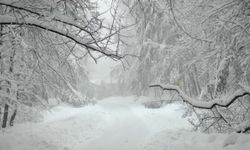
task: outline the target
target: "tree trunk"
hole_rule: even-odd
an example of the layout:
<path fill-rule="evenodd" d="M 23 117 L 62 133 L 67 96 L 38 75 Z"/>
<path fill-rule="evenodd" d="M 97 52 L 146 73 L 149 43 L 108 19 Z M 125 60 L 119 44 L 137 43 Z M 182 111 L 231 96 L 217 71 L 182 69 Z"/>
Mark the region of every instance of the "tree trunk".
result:
<path fill-rule="evenodd" d="M 8 104 L 5 104 L 3 116 L 3 119 L 2 128 L 6 128 L 7 124 L 8 116 L 8 111 L 9 107 Z"/>
<path fill-rule="evenodd" d="M 13 126 L 14 121 L 17 111 L 17 109 L 15 109 L 13 114 L 12 115 L 10 119 L 9 126 Z"/>
<path fill-rule="evenodd" d="M 0 25 L 0 45 L 2 45 L 3 41 L 2 37 L 3 35 L 2 31 L 3 33 L 3 25 Z"/>

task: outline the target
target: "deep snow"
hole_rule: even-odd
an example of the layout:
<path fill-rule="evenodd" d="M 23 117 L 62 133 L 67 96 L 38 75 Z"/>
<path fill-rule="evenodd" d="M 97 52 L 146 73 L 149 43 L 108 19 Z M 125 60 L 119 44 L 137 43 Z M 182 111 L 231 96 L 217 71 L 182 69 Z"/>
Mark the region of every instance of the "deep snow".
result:
<path fill-rule="evenodd" d="M 31 123 L 19 124 L 12 128 L 3 130 L 0 135 L 0 150 L 87 150 L 185 150 L 196 150 L 201 149 L 206 150 L 211 149 L 218 150 L 229 149 L 248 150 L 250 147 L 250 136 L 246 135 L 234 134 L 229 135 L 221 134 L 206 134 L 190 131 L 191 127 L 186 119 L 182 118 L 183 110 L 181 104 L 171 104 L 159 109 L 146 109 L 140 104 L 148 98 L 137 98 L 132 96 L 130 97 L 113 97 L 102 100 L 96 105 L 78 108 L 74 108 L 64 105 L 58 106 L 52 109 L 51 112 L 44 112 L 44 121 L 39 123 Z"/>

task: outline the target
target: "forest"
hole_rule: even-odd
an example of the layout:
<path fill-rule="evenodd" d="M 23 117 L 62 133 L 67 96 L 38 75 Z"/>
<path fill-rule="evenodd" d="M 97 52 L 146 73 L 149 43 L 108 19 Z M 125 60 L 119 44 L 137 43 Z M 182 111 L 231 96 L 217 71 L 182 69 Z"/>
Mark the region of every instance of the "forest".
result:
<path fill-rule="evenodd" d="M 245 0 L 0 0 L 0 149 L 6 150 L 17 149 L 30 150 L 34 149 L 87 150 L 130 150 L 199 149 L 203 147 L 207 149 L 234 149 L 247 150 L 250 145 L 250 11 L 250 0 Z M 193 137 L 195 141 L 189 140 L 188 136 Z M 186 143 L 187 147 L 183 146 L 182 141 Z"/>

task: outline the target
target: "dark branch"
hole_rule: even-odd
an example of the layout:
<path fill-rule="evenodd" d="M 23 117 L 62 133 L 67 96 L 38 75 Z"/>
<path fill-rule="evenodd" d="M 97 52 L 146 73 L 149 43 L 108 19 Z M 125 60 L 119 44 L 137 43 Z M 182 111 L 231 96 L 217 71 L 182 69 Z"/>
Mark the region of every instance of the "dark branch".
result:
<path fill-rule="evenodd" d="M 192 98 L 185 94 L 178 86 L 172 85 L 163 85 L 165 86 L 158 84 L 154 84 L 149 86 L 150 87 L 158 87 L 162 89 L 163 90 L 174 91 L 178 93 L 179 95 L 183 100 L 185 102 L 191 105 L 196 108 L 207 109 L 211 109 L 215 107 L 216 106 L 224 107 L 228 107 L 233 103 L 239 98 L 243 97 L 247 95 L 250 95 L 250 92 L 242 89 L 238 90 L 231 95 L 230 95 L 226 97 L 215 99 L 211 101 L 207 102 L 206 101 L 202 101 L 199 99 Z"/>
<path fill-rule="evenodd" d="M 89 44 L 85 43 L 78 37 L 70 33 L 67 32 L 69 31 L 60 30 L 55 28 L 51 25 L 46 25 L 50 23 L 47 23 L 45 26 L 45 22 L 42 22 L 38 20 L 35 18 L 30 18 L 23 20 L 16 20 L 16 18 L 9 16 L 0 16 L 0 24 L 3 25 L 26 25 L 35 27 L 60 35 L 69 39 L 80 45 L 84 46 L 87 49 L 98 52 L 106 56 L 111 57 L 117 59 L 121 59 L 122 57 L 115 54 L 111 53 L 110 52 L 103 49 L 100 49 L 96 47 L 92 46 Z"/>

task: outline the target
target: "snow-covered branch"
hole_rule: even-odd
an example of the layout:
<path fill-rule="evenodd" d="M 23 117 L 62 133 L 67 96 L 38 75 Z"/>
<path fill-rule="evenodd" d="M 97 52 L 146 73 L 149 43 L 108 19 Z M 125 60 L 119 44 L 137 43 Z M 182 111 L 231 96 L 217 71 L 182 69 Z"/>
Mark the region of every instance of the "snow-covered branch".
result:
<path fill-rule="evenodd" d="M 25 7 L 22 2 L 20 4 L 17 0 L 17 2 L 14 2 L 10 0 L 1 0 L 0 2 L 0 6 L 1 5 L 9 7 L 20 10 L 25 11 L 32 14 L 36 15 L 40 17 L 45 17 L 49 18 L 51 16 L 47 16 L 37 11 L 35 11 L 31 9 Z M 51 18 L 50 19 L 54 21 L 57 21 L 68 25 L 73 26 L 90 34 L 92 33 L 86 29 L 86 27 L 79 25 L 79 23 L 74 20 L 74 18 L 63 15 L 61 15 L 53 13 Z"/>
<path fill-rule="evenodd" d="M 203 101 L 200 99 L 193 98 L 184 93 L 178 86 L 172 85 L 153 84 L 149 86 L 152 87 L 158 87 L 162 89 L 163 91 L 167 90 L 169 91 L 173 91 L 177 92 L 184 102 L 188 103 L 189 104 L 193 107 L 196 108 L 213 110 L 211 109 L 216 108 L 217 110 L 217 106 L 224 107 L 228 107 L 236 101 L 237 99 L 247 95 L 250 95 L 250 88 L 243 85 L 241 85 L 242 88 L 238 90 L 237 90 L 230 95 L 229 95 L 211 100 L 212 101 Z M 248 120 L 246 120 L 238 125 L 235 129 L 236 132 L 240 133 L 244 133 L 250 130 L 250 121 Z M 224 119 L 224 121 L 228 123 L 223 116 L 220 116 L 220 118 Z"/>
<path fill-rule="evenodd" d="M 103 54 L 109 57 L 111 57 L 117 59 L 121 59 L 122 57 L 112 53 L 104 49 L 101 49 L 92 45 L 86 43 L 79 37 L 71 33 L 66 29 L 63 28 L 61 29 L 54 27 L 51 23 L 38 20 L 38 19 L 31 17 L 20 19 L 19 20 L 14 17 L 7 15 L 0 15 L 0 24 L 3 25 L 26 25 L 35 27 L 46 30 L 51 32 L 62 36 L 71 40 L 80 45 L 85 47 L 88 50 L 95 51 Z"/>
<path fill-rule="evenodd" d="M 53 14 L 52 18 L 49 18 L 54 21 L 60 22 L 67 25 L 72 26 L 81 30 L 87 33 L 88 33 L 91 37 L 93 33 L 85 28 L 87 27 L 85 26 L 86 27 L 79 25 L 79 23 L 74 20 L 75 19 L 64 15 L 54 14 Z M 21 5 L 23 4 L 17 3 L 13 3 L 12 1 L 8 0 L 2 0 L 1 2 L 0 0 L 0 5 L 6 6 L 9 7 L 16 9 L 25 11 L 29 13 L 34 14 L 40 17 L 47 17 L 44 14 L 37 12 L 27 8 L 24 8 L 26 7 Z"/>
<path fill-rule="evenodd" d="M 207 109 L 211 109 L 215 107 L 215 106 L 226 107 L 230 106 L 231 104 L 239 98 L 248 95 L 250 95 L 250 92 L 248 88 L 245 88 L 237 90 L 233 93 L 230 95 L 224 97 L 213 99 L 215 100 L 209 101 L 201 101 L 200 99 L 196 99 L 189 96 L 182 91 L 178 86 L 172 85 L 165 85 L 157 84 L 153 84 L 149 86 L 152 87 L 158 87 L 162 89 L 162 90 L 166 90 L 173 91 L 177 92 L 181 98 L 182 98 L 184 102 L 188 103 L 194 107 L 196 108 Z"/>
<path fill-rule="evenodd" d="M 250 120 L 247 120 L 241 123 L 237 126 L 236 131 L 239 133 L 244 133 L 250 130 Z"/>

